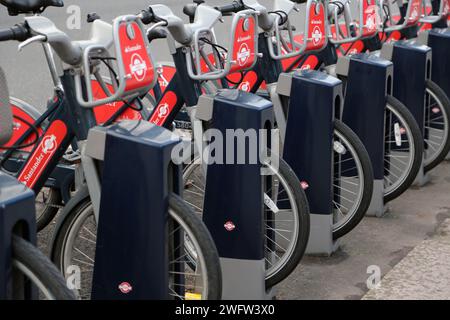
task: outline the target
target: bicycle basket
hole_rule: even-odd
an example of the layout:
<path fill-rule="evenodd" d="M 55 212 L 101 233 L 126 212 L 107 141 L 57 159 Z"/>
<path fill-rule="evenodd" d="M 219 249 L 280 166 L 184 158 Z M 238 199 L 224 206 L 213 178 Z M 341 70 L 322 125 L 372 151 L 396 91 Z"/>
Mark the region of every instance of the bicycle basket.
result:
<path fill-rule="evenodd" d="M 133 15 L 119 16 L 113 21 L 113 33 L 114 51 L 115 55 L 111 57 L 107 48 L 94 45 L 88 46 L 83 53 L 83 64 L 82 68 L 83 78 L 79 77 L 76 82 L 77 99 L 80 104 L 85 107 L 93 107 L 110 103 L 121 100 L 130 99 L 145 94 L 152 89 L 156 82 L 157 78 L 152 57 L 149 51 L 149 43 L 144 31 L 142 24 L 139 18 Z M 101 62 L 107 64 L 111 79 L 115 79 L 112 83 L 113 90 L 110 90 L 111 87 L 105 84 L 99 70 L 99 66 Z M 91 77 L 95 77 L 105 94 L 106 98 L 101 98 L 93 93 Z M 85 86 L 85 94 L 82 93 L 82 85 Z"/>
<path fill-rule="evenodd" d="M 381 25 L 381 18 L 379 10 L 379 6 L 376 3 L 377 0 L 362 0 L 363 19 L 362 38 L 371 38 L 377 34 Z"/>
<path fill-rule="evenodd" d="M 322 1 L 311 1 L 311 4 L 308 0 L 309 8 L 307 4 L 307 13 L 308 15 L 306 21 L 307 25 L 306 30 L 307 30 L 306 34 L 308 35 L 306 43 L 306 51 L 317 51 L 323 49 L 327 45 L 326 24 L 326 18 L 327 14 L 326 9 Z"/>
<path fill-rule="evenodd" d="M 329 7 L 329 12 L 328 21 L 329 19 L 328 27 L 329 41 L 332 43 L 337 45 L 354 42 L 362 38 L 364 34 L 365 23 L 364 18 L 364 5 L 362 2 L 367 0 L 359 0 L 357 3 L 358 19 L 354 20 L 352 16 L 349 0 L 335 0 L 329 2 L 328 9 Z"/>
<path fill-rule="evenodd" d="M 393 15 L 393 9 L 392 5 L 394 5 L 389 1 L 387 1 L 387 4 L 384 4 L 380 1 L 382 7 L 381 9 L 384 15 L 386 15 L 385 19 L 388 25 L 384 28 L 384 32 L 390 32 L 404 29 L 411 26 L 416 25 L 419 21 L 421 17 L 422 13 L 422 0 L 409 0 L 406 10 L 405 17 L 402 23 L 398 24 Z"/>
<path fill-rule="evenodd" d="M 194 33 L 192 45 L 188 49 L 186 53 L 187 68 L 190 77 L 195 80 L 215 80 L 223 78 L 230 73 L 251 69 L 256 64 L 257 60 L 258 39 L 257 35 L 258 29 L 257 12 L 253 10 L 245 10 L 234 14 L 231 29 L 231 33 L 230 46 L 226 49 L 226 53 L 222 54 L 217 48 L 218 47 L 214 31 L 210 29 L 199 29 Z M 208 47 L 211 52 L 207 52 Z"/>
<path fill-rule="evenodd" d="M 308 0 L 306 6 L 304 21 L 305 21 L 304 32 L 292 37 L 292 34 L 289 22 L 288 20 L 285 26 L 279 25 L 280 19 L 276 19 L 276 24 L 274 28 L 274 36 L 269 41 L 269 52 L 272 58 L 276 60 L 286 60 L 298 56 L 306 52 L 320 51 L 322 49 L 327 45 L 326 24 L 327 9 L 322 0 Z M 288 39 L 281 34 L 283 29 L 288 35 Z"/>
<path fill-rule="evenodd" d="M 12 112 L 9 100 L 9 93 L 8 89 L 5 75 L 1 67 L 0 69 L 0 145 L 2 145 L 7 142 L 8 142 L 12 135 L 13 131 L 13 125 Z"/>
<path fill-rule="evenodd" d="M 440 0 L 439 4 L 439 8 L 437 8 L 437 12 L 435 12 L 433 7 L 432 5 L 428 6 L 424 5 L 423 11 L 423 16 L 420 20 L 421 23 L 428 23 L 433 24 L 448 16 L 450 13 L 450 0 Z"/>
<path fill-rule="evenodd" d="M 274 10 L 269 14 L 274 18 L 273 27 L 269 38 L 267 36 L 269 53 L 272 59 L 279 60 L 294 57 L 300 55 L 306 49 L 306 44 L 302 45 L 296 42 L 293 33 L 293 28 L 291 24 L 289 16 L 296 5 L 290 1 L 275 1 Z"/>

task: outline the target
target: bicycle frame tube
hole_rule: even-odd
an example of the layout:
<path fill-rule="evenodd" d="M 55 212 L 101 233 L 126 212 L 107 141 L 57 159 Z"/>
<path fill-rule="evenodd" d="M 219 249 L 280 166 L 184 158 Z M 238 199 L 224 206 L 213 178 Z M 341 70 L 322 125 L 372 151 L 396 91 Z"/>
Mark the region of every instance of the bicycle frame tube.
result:
<path fill-rule="evenodd" d="M 45 129 L 29 156 L 20 169 L 17 178 L 23 183 L 33 190 L 37 194 L 44 185 L 72 142 L 75 137 L 78 141 L 87 140 L 88 130 L 95 125 L 94 117 L 91 110 L 81 108 L 76 101 L 74 90 L 73 76 L 67 70 L 60 79 L 64 89 L 64 95 L 58 99 L 54 108 L 48 110 L 48 115 L 51 115 L 50 123 Z"/>
<path fill-rule="evenodd" d="M 263 54 L 263 57 L 258 59 L 258 61 L 254 68 L 246 73 L 238 86 L 239 89 L 250 92 L 256 93 L 264 81 L 268 85 L 278 82 L 279 75 L 283 72 L 290 72 L 297 68 L 301 68 L 303 63 L 307 62 L 309 57 L 316 57 L 317 61 L 312 69 L 318 69 L 324 63 L 328 65 L 337 63 L 336 46 L 329 42 L 326 47 L 319 52 L 311 53 L 307 53 L 300 55 L 289 63 L 287 67 L 283 68 L 281 61 L 272 59 L 269 53 L 268 44 L 264 34 L 260 34 L 260 37 L 264 37 L 264 39 L 260 39 L 259 44 L 259 52 Z M 245 88 L 249 88 L 249 90 L 244 90 L 242 85 L 245 84 Z"/>
<path fill-rule="evenodd" d="M 266 34 L 260 34 L 260 38 L 258 42 L 258 51 L 264 56 L 261 58 L 259 58 L 257 64 L 253 70 L 258 74 L 260 74 L 266 83 L 269 84 L 277 83 L 279 77 L 282 72 L 282 66 L 280 61 L 272 58 L 269 51 L 269 47 Z"/>
<path fill-rule="evenodd" d="M 250 70 L 244 73 L 244 75 L 236 86 L 239 90 L 246 91 L 253 93 L 256 93 L 264 81 L 268 84 L 278 83 L 278 76 L 282 73 L 282 66 L 280 61 L 272 58 L 270 54 L 266 35 L 262 32 L 259 36 L 258 47 L 258 52 L 263 55 L 257 61 L 254 67 Z M 228 88 L 229 81 L 222 81 L 221 83 L 223 87 Z"/>
<path fill-rule="evenodd" d="M 61 105 L 61 95 L 58 91 L 55 96 L 55 100 L 50 103 L 47 109 L 33 124 L 38 130 L 42 129 L 42 125 L 44 121 L 50 118 Z M 7 170 L 13 172 L 17 171 L 17 169 L 9 169 L 8 162 L 13 155 L 17 150 L 13 149 L 9 149 L 4 153 L 0 162 L 0 166 L 5 168 Z M 20 145 L 24 144 L 27 140 L 35 136 L 35 132 L 30 126 L 19 138 L 15 143 L 16 145 Z"/>
<path fill-rule="evenodd" d="M 172 122 L 184 104 L 189 107 L 196 106 L 201 93 L 200 83 L 190 78 L 187 69 L 186 60 L 183 48 L 179 48 L 173 56 L 174 61 L 177 72 L 168 85 L 166 89 L 158 101 L 155 107 L 147 120 L 159 126 L 170 128 Z"/>

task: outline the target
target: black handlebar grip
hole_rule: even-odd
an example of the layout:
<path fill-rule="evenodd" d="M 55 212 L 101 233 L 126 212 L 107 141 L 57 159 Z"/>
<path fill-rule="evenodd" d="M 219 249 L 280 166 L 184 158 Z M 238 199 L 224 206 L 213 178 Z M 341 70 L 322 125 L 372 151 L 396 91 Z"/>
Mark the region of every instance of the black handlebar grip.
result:
<path fill-rule="evenodd" d="M 4 29 L 0 30 L 0 41 L 4 41 L 13 40 L 14 38 L 14 34 L 11 29 L 13 28 L 7 28 L 9 29 Z"/>
<path fill-rule="evenodd" d="M 150 42 L 157 39 L 163 39 L 167 38 L 167 34 L 164 28 L 155 28 L 148 32 L 147 36 L 149 41 Z"/>
<path fill-rule="evenodd" d="M 155 21 L 155 17 L 152 9 L 150 8 L 146 9 L 148 10 L 142 10 L 140 14 L 141 16 L 141 20 L 143 24 L 147 25 L 154 22 Z"/>
<path fill-rule="evenodd" d="M 87 16 L 87 22 L 90 23 L 94 22 L 94 21 L 102 18 L 96 13 L 95 12 L 91 13 L 88 13 Z"/>
<path fill-rule="evenodd" d="M 15 26 L 6 29 L 0 30 L 0 41 L 5 41 L 12 40 L 23 41 L 29 38 L 29 32 L 25 25 L 26 24 L 16 24 Z"/>
<path fill-rule="evenodd" d="M 195 17 L 196 11 L 198 4 L 186 4 L 183 8 L 183 13 L 189 17 L 190 23 L 193 23 Z"/>
<path fill-rule="evenodd" d="M 223 13 L 221 14 L 229 14 L 237 12 L 242 10 L 246 8 L 245 7 L 240 1 L 236 0 L 232 3 L 228 5 L 220 6 L 215 7 L 215 9 L 221 12 Z"/>

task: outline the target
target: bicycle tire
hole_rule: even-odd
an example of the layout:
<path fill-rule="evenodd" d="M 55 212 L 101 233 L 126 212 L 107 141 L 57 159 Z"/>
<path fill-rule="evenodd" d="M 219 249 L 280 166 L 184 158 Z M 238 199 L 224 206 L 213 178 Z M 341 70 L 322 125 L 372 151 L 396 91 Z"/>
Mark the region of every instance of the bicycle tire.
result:
<path fill-rule="evenodd" d="M 47 200 L 44 204 L 45 205 L 44 210 L 40 211 L 36 210 L 36 223 L 37 231 L 40 231 L 50 224 L 50 223 L 54 218 L 59 211 L 59 207 L 62 203 L 60 191 L 54 188 L 48 187 L 49 193 Z M 36 203 L 39 196 L 46 188 L 45 186 L 41 191 L 36 198 Z"/>
<path fill-rule="evenodd" d="M 355 228 L 361 221 L 364 217 L 371 203 L 373 192 L 373 184 L 374 178 L 372 164 L 368 152 L 359 138 L 346 124 L 339 120 L 335 120 L 334 123 L 335 130 L 347 140 L 353 149 L 361 165 L 363 182 L 362 185 L 363 189 L 361 198 L 358 207 L 349 220 L 338 228 L 333 228 L 333 239 L 336 240 L 347 234 Z"/>
<path fill-rule="evenodd" d="M 210 300 L 217 300 L 221 298 L 222 290 L 222 281 L 220 264 L 216 248 L 209 232 L 205 226 L 179 196 L 172 194 L 169 197 L 169 207 L 172 211 L 177 213 L 183 223 L 191 228 L 192 232 L 195 233 L 195 238 L 202 249 L 202 253 L 205 260 L 206 272 L 208 276 L 208 296 L 203 298 Z M 60 270 L 63 270 L 65 265 L 64 258 L 64 254 L 67 241 L 67 237 L 70 233 L 71 229 L 76 225 L 77 219 L 82 219 L 81 214 L 91 206 L 90 198 L 87 198 L 76 206 L 65 218 L 59 231 L 55 236 L 55 243 L 53 251 L 51 253 L 51 259 Z"/>
<path fill-rule="evenodd" d="M 406 127 L 407 125 L 406 132 L 410 132 L 410 135 L 414 149 L 413 158 L 412 163 L 409 170 L 401 183 L 399 183 L 397 187 L 384 193 L 384 202 L 386 203 L 395 199 L 405 192 L 414 182 L 420 170 L 423 160 L 423 155 L 424 149 L 423 138 L 419 126 L 410 111 L 399 100 L 388 94 L 387 99 L 386 110 L 391 109 L 398 114 L 395 116 L 400 117 Z"/>
<path fill-rule="evenodd" d="M 309 206 L 306 195 L 296 174 L 282 158 L 279 158 L 279 169 L 282 177 L 287 181 L 287 185 L 291 187 L 297 207 L 300 228 L 299 230 L 295 248 L 293 251 L 293 255 L 289 258 L 287 263 L 273 275 L 266 278 L 265 282 L 266 284 L 266 288 L 271 288 L 285 279 L 296 269 L 304 255 L 307 247 L 310 233 L 310 215 Z"/>
<path fill-rule="evenodd" d="M 66 282 L 60 272 L 52 262 L 36 247 L 24 239 L 17 236 L 13 236 L 12 241 L 12 260 L 13 268 L 21 272 L 42 291 L 47 291 L 50 296 L 46 296 L 50 299 L 61 300 L 74 300 L 75 298 L 74 293 L 68 289 Z"/>
<path fill-rule="evenodd" d="M 40 231 L 46 227 L 53 219 L 56 215 L 62 202 L 61 201 L 61 196 L 59 190 L 53 188 L 49 188 L 50 192 L 48 197 L 49 201 L 45 203 L 43 210 L 37 210 L 40 208 L 36 208 L 36 223 L 37 231 Z M 38 110 L 21 100 L 15 98 L 11 98 L 11 104 L 15 106 L 13 109 L 13 114 L 17 108 L 27 116 L 27 119 L 31 119 L 34 121 L 36 121 L 40 115 Z M 23 150 L 23 155 L 28 154 L 29 153 Z M 22 152 L 19 148 L 18 152 Z M 38 200 L 39 194 L 36 197 Z M 43 192 L 43 190 L 40 191 Z"/>
<path fill-rule="evenodd" d="M 284 260 L 285 262 L 274 272 L 269 273 L 267 267 L 265 279 L 266 288 L 270 288 L 282 281 L 291 274 L 298 265 L 305 252 L 309 238 L 310 226 L 309 207 L 306 195 L 304 191 L 301 187 L 301 184 L 294 172 L 284 160 L 278 157 L 279 165 L 278 172 L 280 176 L 280 180 L 284 180 L 283 187 L 289 186 L 289 193 L 293 194 L 293 198 L 297 209 L 297 231 L 296 238 L 291 240 L 294 244 L 294 245 L 290 247 L 290 254 Z M 193 185 L 186 180 L 194 169 L 195 166 L 200 166 L 198 158 L 184 168 L 184 173 L 183 177 L 185 186 Z M 199 210 L 199 214 L 202 214 L 201 210 Z M 189 205 L 194 206 L 194 204 Z"/>
<path fill-rule="evenodd" d="M 432 160 L 428 162 L 426 158 L 424 168 L 425 173 L 433 169 L 443 161 L 444 161 L 450 151 L 450 127 L 449 129 L 450 121 L 450 99 L 442 89 L 434 82 L 430 80 L 426 80 L 426 90 L 430 92 L 435 100 L 439 101 L 435 101 L 440 105 L 444 123 L 445 128 L 444 129 L 444 141 L 441 148 L 438 153 Z M 424 142 L 427 143 L 427 141 Z"/>
<path fill-rule="evenodd" d="M 205 265 L 209 268 L 205 271 L 208 277 L 208 282 L 212 284 L 208 287 L 208 295 L 207 300 L 217 300 L 221 299 L 222 291 L 222 278 L 220 262 L 218 253 L 211 235 L 206 227 L 203 223 L 199 223 L 199 219 L 182 198 L 173 194 L 169 199 L 169 206 L 177 212 L 180 219 L 185 223 L 193 230 L 195 230 L 195 237 L 201 247 L 202 245 L 202 251 L 207 261 Z"/>

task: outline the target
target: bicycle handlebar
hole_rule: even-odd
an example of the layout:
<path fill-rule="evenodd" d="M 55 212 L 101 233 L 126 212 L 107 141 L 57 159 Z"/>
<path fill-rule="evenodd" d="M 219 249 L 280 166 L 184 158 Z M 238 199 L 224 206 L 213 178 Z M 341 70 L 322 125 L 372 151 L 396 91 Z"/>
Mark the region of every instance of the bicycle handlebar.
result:
<path fill-rule="evenodd" d="M 244 4 L 241 2 L 237 0 L 235 0 L 230 4 L 222 6 L 218 6 L 214 7 L 215 9 L 219 11 L 224 15 L 225 15 L 238 12 L 244 10 L 245 8 Z"/>
<path fill-rule="evenodd" d="M 24 23 L 20 24 L 16 24 L 15 26 L 8 28 L 0 30 L 0 41 L 7 41 L 12 40 L 23 41 L 30 37 L 30 33 L 28 29 Z"/>
<path fill-rule="evenodd" d="M 149 31 L 147 31 L 147 37 L 149 41 L 150 42 L 157 39 L 163 39 L 167 38 L 167 33 L 165 29 L 160 27 L 158 28 L 149 29 Z"/>

